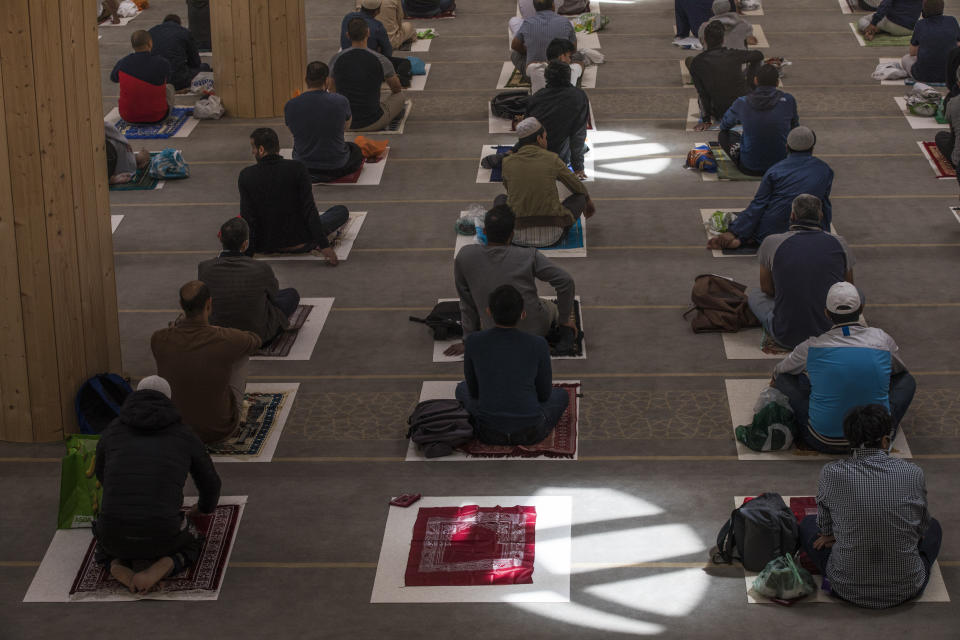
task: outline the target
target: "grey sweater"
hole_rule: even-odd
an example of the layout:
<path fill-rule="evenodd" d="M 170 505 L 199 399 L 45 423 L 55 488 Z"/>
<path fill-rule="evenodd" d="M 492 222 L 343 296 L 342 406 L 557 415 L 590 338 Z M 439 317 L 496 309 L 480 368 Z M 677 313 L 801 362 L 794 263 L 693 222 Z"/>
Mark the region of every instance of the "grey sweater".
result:
<path fill-rule="evenodd" d="M 698 35 L 700 40 L 704 41 L 704 33 L 707 23 L 714 21 L 718 21 L 722 23 L 725 29 L 725 33 L 723 46 L 732 49 L 749 49 L 745 42 L 747 37 L 754 35 L 753 26 L 743 18 L 734 12 L 728 12 L 714 16 L 708 21 L 701 24 Z"/>
<path fill-rule="evenodd" d="M 546 281 L 555 289 L 561 322 L 570 317 L 573 309 L 575 286 L 573 278 L 564 270 L 556 266 L 539 251 L 530 247 L 506 246 L 467 245 L 457 254 L 454 265 L 455 282 L 459 297 L 464 335 L 494 326 L 492 319 L 486 312 L 490 293 L 499 286 L 507 284 L 514 286 L 522 295 L 527 316 L 518 325 L 519 330 L 541 336 L 548 334 L 552 317 L 550 310 L 542 302 L 537 291 L 537 280 Z"/>

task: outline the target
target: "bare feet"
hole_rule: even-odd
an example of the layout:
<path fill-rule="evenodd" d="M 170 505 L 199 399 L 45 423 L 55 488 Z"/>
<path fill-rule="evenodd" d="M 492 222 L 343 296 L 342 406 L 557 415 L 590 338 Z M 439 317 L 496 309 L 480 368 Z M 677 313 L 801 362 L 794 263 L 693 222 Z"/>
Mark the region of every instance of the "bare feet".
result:
<path fill-rule="evenodd" d="M 712 122 L 708 121 L 702 121 L 693 126 L 695 131 L 699 132 L 707 130 L 711 125 L 712 127 Z"/>
<path fill-rule="evenodd" d="M 729 232 L 725 232 L 719 235 L 709 238 L 707 245 L 708 249 L 718 250 L 723 249 L 736 249 L 741 246 L 741 241 L 733 234 Z"/>
<path fill-rule="evenodd" d="M 169 557 L 163 557 L 148 568 L 133 575 L 132 582 L 132 589 L 135 593 L 144 594 L 149 592 L 154 589 L 157 583 L 169 575 L 174 567 L 173 560 Z"/>
<path fill-rule="evenodd" d="M 134 571 L 125 565 L 121 561 L 114 559 L 110 565 L 110 573 L 115 579 L 128 588 L 131 592 L 135 592 L 133 585 Z"/>

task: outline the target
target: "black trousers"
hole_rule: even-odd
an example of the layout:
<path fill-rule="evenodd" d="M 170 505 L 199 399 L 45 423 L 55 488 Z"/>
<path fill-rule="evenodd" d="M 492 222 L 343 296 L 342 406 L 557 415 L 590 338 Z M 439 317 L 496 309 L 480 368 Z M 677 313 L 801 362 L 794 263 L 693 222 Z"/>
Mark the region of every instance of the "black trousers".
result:
<path fill-rule="evenodd" d="M 347 142 L 350 153 L 347 163 L 343 167 L 336 169 L 319 169 L 307 168 L 311 177 L 311 181 L 315 183 L 321 182 L 329 182 L 356 172 L 361 167 L 364 158 L 361 150 L 358 145 L 352 142 Z"/>
<path fill-rule="evenodd" d="M 762 176 L 766 171 L 757 171 L 744 167 L 740 160 L 740 151 L 739 147 L 735 150 L 731 149 L 735 145 L 740 145 L 742 141 L 742 135 L 731 130 L 722 130 L 718 132 L 718 142 L 725 152 L 734 162 L 742 173 L 752 176 Z"/>

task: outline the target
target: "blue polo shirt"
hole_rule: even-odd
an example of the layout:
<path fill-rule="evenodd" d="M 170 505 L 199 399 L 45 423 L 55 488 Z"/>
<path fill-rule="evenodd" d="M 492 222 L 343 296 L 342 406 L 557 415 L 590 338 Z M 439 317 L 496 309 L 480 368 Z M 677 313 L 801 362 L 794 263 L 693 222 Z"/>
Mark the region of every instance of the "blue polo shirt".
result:
<path fill-rule="evenodd" d="M 352 19 L 361 18 L 366 21 L 370 30 L 367 43 L 368 48 L 388 57 L 392 56 L 393 49 L 383 24 L 375 18 L 361 11 L 356 11 L 348 14 L 344 17 L 341 26 L 341 34 L 340 43 L 341 49 L 345 50 L 351 47 L 351 42 L 347 32 L 347 26 Z"/>
<path fill-rule="evenodd" d="M 945 82 L 947 61 L 951 51 L 957 47 L 957 43 L 960 39 L 960 26 L 953 16 L 939 15 L 917 21 L 910 44 L 918 47 L 917 60 L 910 72 L 913 78 L 920 82 L 937 83 Z"/>

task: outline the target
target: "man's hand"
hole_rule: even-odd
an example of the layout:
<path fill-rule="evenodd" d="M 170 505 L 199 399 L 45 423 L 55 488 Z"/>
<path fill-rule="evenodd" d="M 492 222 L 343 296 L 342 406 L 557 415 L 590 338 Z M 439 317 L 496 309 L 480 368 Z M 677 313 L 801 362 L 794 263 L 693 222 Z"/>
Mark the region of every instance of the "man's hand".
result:
<path fill-rule="evenodd" d="M 585 208 L 583 212 L 583 216 L 588 219 L 592 217 L 596 212 L 596 208 L 592 200 L 588 199 L 586 202 Z"/>
<path fill-rule="evenodd" d="M 749 45 L 753 46 L 757 45 L 759 41 L 756 37 L 751 35 L 752 36 L 747 36 L 745 39 L 746 44 Z"/>
<path fill-rule="evenodd" d="M 338 266 L 339 260 L 334 249 L 328 246 L 320 251 L 321 255 L 326 259 L 328 265 L 334 267 Z"/>
<path fill-rule="evenodd" d="M 835 543 L 835 537 L 832 535 L 827 536 L 825 535 L 820 535 L 813 543 L 813 549 L 820 550 L 826 548 L 832 548 Z"/>
<path fill-rule="evenodd" d="M 199 509 L 198 504 L 193 504 L 187 512 L 186 517 L 192 521 L 196 520 L 196 519 L 202 515 Z"/>
<path fill-rule="evenodd" d="M 694 127 L 694 131 L 701 132 L 707 130 L 711 125 L 712 127 L 712 122 L 708 120 L 709 121 L 702 121 L 697 123 Z"/>
<path fill-rule="evenodd" d="M 445 350 L 443 352 L 445 356 L 451 357 L 463 355 L 465 351 L 465 346 L 463 342 L 456 342 Z"/>
<path fill-rule="evenodd" d="M 732 232 L 725 232 L 719 235 L 709 238 L 707 244 L 707 248 L 712 250 L 733 249 L 740 247 L 741 241 Z"/>
<path fill-rule="evenodd" d="M 585 171 L 586 170 L 581 170 L 574 172 L 578 179 L 582 181 L 586 180 L 588 177 Z"/>
<path fill-rule="evenodd" d="M 878 29 L 875 25 L 871 24 L 864 30 L 863 35 L 865 40 L 869 41 L 873 40 L 878 31 Z"/>
<path fill-rule="evenodd" d="M 770 387 L 775 387 L 776 378 L 775 374 L 774 376 L 772 376 L 770 381 L 769 384 Z"/>

